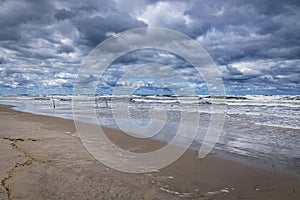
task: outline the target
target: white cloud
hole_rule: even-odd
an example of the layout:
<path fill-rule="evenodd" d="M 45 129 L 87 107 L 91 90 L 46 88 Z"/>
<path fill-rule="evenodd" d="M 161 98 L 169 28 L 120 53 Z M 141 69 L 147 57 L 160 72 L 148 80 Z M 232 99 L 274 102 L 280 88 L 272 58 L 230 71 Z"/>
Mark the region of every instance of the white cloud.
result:
<path fill-rule="evenodd" d="M 52 86 L 58 86 L 60 87 L 63 83 L 67 83 L 67 80 L 63 79 L 47 79 L 49 80 L 44 80 L 42 81 L 43 85 L 47 87 Z"/>
<path fill-rule="evenodd" d="M 148 5 L 145 11 L 138 14 L 137 19 L 144 21 L 144 22 L 150 26 L 159 27 L 172 27 L 174 28 L 178 26 L 188 26 L 192 25 L 192 20 L 190 16 L 184 13 L 188 10 L 189 7 L 188 4 L 181 2 L 172 2 L 162 1 L 152 5 Z"/>

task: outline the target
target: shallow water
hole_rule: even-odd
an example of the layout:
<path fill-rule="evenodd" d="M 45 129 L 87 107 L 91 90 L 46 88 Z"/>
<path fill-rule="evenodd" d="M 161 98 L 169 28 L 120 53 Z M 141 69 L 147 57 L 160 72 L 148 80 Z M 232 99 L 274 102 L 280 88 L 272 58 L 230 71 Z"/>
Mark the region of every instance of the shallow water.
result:
<path fill-rule="evenodd" d="M 294 96 L 255 96 L 229 97 L 222 99 L 205 96 L 116 96 L 105 95 L 93 96 L 81 96 L 76 98 L 81 106 L 72 109 L 72 95 L 53 95 L 49 96 L 41 95 L 4 95 L 0 97 L 0 103 L 17 106 L 17 110 L 58 117 L 73 119 L 73 111 L 79 120 L 95 123 L 97 121 L 100 125 L 116 128 L 121 128 L 116 123 L 116 121 L 127 126 L 133 126 L 132 130 L 144 130 L 142 131 L 137 131 L 136 134 L 144 134 L 144 137 L 152 136 L 155 130 L 157 133 L 154 138 L 168 142 L 172 139 L 177 132 L 178 128 L 181 123 L 193 126 L 198 126 L 198 131 L 192 146 L 193 149 L 199 149 L 208 128 L 211 117 L 215 112 L 213 105 L 226 105 L 225 114 L 226 118 L 222 133 L 217 143 L 214 148 L 213 152 L 235 155 L 234 158 L 241 160 L 250 158 L 254 160 L 254 165 L 264 165 L 270 168 L 276 167 L 300 175 L 300 153 L 299 149 L 300 139 L 300 97 Z M 92 105 L 97 116 L 97 120 L 93 117 L 88 108 Z M 182 137 L 182 141 L 191 139 L 188 134 Z M 153 128 L 161 127 L 157 131 Z M 56 105 L 54 110 L 53 103 Z"/>

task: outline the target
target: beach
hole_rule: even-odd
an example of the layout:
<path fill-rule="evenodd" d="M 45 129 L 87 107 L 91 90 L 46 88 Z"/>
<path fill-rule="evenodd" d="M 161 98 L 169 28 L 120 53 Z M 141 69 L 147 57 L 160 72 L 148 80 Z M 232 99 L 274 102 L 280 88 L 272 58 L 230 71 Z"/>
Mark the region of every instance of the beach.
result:
<path fill-rule="evenodd" d="M 70 120 L 47 116 L 38 115 L 12 110 L 10 106 L 0 105 L 0 177 L 1 181 L 0 194 L 0 199 L 299 199 L 300 181 L 299 176 L 279 171 L 256 168 L 250 165 L 210 154 L 201 161 L 194 150 L 189 150 L 179 159 L 169 166 L 156 172 L 139 174 L 133 174 L 120 172 L 107 167 L 95 159 L 85 149 L 77 135 L 73 120 Z M 161 141 L 132 138 L 116 129 L 104 128 L 107 135 L 113 142 L 123 149 L 141 152 L 147 152 L 161 147 L 165 144 Z"/>

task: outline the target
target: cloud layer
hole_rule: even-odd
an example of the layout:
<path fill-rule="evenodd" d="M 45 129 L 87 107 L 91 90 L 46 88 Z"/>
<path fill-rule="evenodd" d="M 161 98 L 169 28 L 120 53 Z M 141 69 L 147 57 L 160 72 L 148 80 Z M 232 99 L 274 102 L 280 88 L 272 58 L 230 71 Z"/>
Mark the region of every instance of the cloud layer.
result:
<path fill-rule="evenodd" d="M 203 1 L 190 0 L 186 1 L 163 1 L 143 0 L 139 1 L 119 0 L 110 1 L 80 0 L 71 1 L 55 0 L 51 1 L 43 0 L 38 1 L 30 0 L 0 0 L 0 93 L 70 93 L 77 73 L 84 58 L 95 46 L 107 38 L 118 33 L 134 28 L 155 26 L 172 29 L 186 34 L 200 43 L 207 51 L 216 63 L 222 75 L 228 93 L 235 94 L 299 94 L 300 88 L 300 21 L 300 5 L 299 1 L 259 0 L 243 1 L 237 0 L 225 1 L 221 0 Z M 175 55 L 153 50 L 133 52 L 117 60 L 107 73 L 105 79 L 99 85 L 113 87 L 120 76 L 133 65 L 152 63 L 161 63 L 169 65 L 188 78 L 188 87 L 201 86 L 201 80 L 195 79 L 193 67 L 179 57 Z M 142 85 L 148 85 L 146 81 L 137 82 Z"/>

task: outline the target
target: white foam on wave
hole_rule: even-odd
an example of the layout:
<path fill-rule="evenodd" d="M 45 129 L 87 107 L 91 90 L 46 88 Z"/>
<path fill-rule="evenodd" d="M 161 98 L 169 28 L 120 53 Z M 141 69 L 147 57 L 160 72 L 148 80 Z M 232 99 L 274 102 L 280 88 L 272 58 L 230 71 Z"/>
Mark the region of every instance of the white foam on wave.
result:
<path fill-rule="evenodd" d="M 267 126 L 281 128 L 287 129 L 291 129 L 300 130 L 300 127 L 298 126 L 294 126 L 283 124 L 275 124 L 260 122 L 254 122 L 256 125 Z"/>
<path fill-rule="evenodd" d="M 281 118 L 288 118 L 299 119 L 300 121 L 300 116 L 292 115 L 280 114 L 276 114 L 261 112 L 240 112 L 232 111 L 228 111 L 227 114 L 237 115 L 241 115 L 256 116 L 274 117 Z"/>

